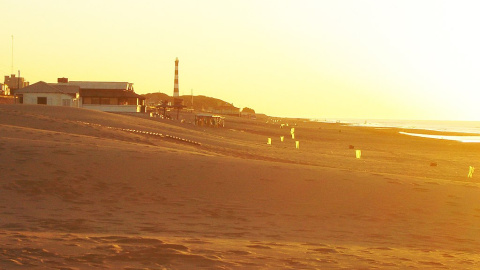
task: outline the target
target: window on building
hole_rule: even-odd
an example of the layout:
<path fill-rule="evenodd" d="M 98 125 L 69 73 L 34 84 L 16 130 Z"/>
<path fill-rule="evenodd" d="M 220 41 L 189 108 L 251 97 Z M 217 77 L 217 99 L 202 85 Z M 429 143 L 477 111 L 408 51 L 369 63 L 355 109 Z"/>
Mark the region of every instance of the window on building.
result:
<path fill-rule="evenodd" d="M 137 99 L 135 98 L 128 98 L 128 105 L 137 105 Z"/>
<path fill-rule="evenodd" d="M 47 105 L 47 97 L 37 97 L 37 104 Z"/>
<path fill-rule="evenodd" d="M 118 103 L 120 105 L 137 105 L 137 99 L 135 98 L 119 98 Z"/>
<path fill-rule="evenodd" d="M 110 98 L 101 98 L 101 104 L 104 105 L 110 105 Z"/>
<path fill-rule="evenodd" d="M 62 99 L 62 106 L 71 106 L 71 100 L 69 99 Z"/>

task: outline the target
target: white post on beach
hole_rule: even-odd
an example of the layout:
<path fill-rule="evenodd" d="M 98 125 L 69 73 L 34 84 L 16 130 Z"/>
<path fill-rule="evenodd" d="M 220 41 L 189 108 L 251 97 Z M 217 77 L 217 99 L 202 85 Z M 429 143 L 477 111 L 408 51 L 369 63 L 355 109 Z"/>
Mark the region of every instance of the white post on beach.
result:
<path fill-rule="evenodd" d="M 271 138 L 268 138 L 267 141 L 267 145 L 271 145 Z"/>
<path fill-rule="evenodd" d="M 284 140 L 284 136 L 280 136 L 280 141 L 283 142 Z"/>
<path fill-rule="evenodd" d="M 361 158 L 361 150 L 356 150 L 356 158 L 359 159 Z"/>
<path fill-rule="evenodd" d="M 473 178 L 473 174 L 475 169 L 473 166 L 469 166 L 469 169 L 468 178 Z"/>
<path fill-rule="evenodd" d="M 299 141 L 296 141 L 296 149 L 299 149 Z"/>

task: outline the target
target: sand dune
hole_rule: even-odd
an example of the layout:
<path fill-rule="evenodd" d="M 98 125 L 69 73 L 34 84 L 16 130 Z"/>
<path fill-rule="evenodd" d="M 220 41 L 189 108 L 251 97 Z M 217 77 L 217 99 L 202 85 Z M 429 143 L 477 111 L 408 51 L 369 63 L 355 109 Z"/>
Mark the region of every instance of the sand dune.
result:
<path fill-rule="evenodd" d="M 336 124 L 314 123 L 284 119 L 280 121 L 295 126 L 296 139 L 301 142 L 300 149 L 295 149 L 294 140 L 288 138 L 290 130 L 266 118 L 255 120 L 228 118 L 225 129 L 207 129 L 189 124 L 192 115 L 184 114 L 184 123 L 145 117 L 112 114 L 72 108 L 0 104 L 0 269 L 318 269 L 477 269 L 480 265 L 480 212 L 478 175 L 467 179 L 469 165 L 479 167 L 480 145 L 424 139 L 398 134 L 398 130 L 340 126 Z M 355 159 L 356 149 L 362 149 L 362 159 Z M 272 145 L 266 145 L 268 137 L 272 138 Z M 287 137 L 281 144 L 279 136 Z"/>

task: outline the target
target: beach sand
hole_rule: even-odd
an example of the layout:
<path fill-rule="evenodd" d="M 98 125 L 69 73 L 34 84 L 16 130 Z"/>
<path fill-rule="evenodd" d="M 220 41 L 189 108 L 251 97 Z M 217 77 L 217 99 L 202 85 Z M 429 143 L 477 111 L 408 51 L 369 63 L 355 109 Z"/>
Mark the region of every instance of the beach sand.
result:
<path fill-rule="evenodd" d="M 185 123 L 144 116 L 122 115 L 65 107 L 17 105 L 0 105 L 0 269 L 478 269 L 480 265 L 480 171 L 468 179 L 469 166 L 480 167 L 480 145 L 407 136 L 397 132 L 406 130 L 357 127 L 260 116 L 255 120 L 227 117 L 225 128 L 198 127 L 191 124 L 192 115 L 184 114 Z M 290 136 L 290 127 L 295 127 L 295 141 Z M 355 158 L 355 150 L 361 150 L 361 159 Z M 267 145 L 267 138 L 272 138 L 272 145 Z M 299 149 L 294 148 L 298 139 Z"/>

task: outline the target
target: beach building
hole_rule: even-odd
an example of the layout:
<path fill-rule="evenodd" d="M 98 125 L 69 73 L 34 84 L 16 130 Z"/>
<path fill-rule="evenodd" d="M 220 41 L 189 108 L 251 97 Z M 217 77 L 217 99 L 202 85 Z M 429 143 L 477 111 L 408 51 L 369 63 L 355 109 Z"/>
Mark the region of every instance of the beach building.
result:
<path fill-rule="evenodd" d="M 195 117 L 195 125 L 198 126 L 217 127 L 224 127 L 225 125 L 225 118 L 221 116 L 217 115 L 207 114 L 196 114 Z"/>
<path fill-rule="evenodd" d="M 66 78 L 59 78 L 57 83 L 46 83 L 41 81 L 19 90 L 14 94 L 18 97 L 19 103 L 28 104 L 40 104 L 58 106 L 70 106 L 96 110 L 110 112 L 145 112 L 145 98 L 135 93 L 133 89 L 133 83 L 123 82 L 107 82 L 85 81 L 70 81 Z"/>
<path fill-rule="evenodd" d="M 8 85 L 1 83 L 0 84 L 0 95 L 7 95 L 7 92 L 9 92 Z"/>
<path fill-rule="evenodd" d="M 79 107 L 109 112 L 145 112 L 145 98 L 142 96 L 135 93 L 133 87 L 133 83 L 125 82 L 107 82 L 85 81 L 69 81 L 65 78 L 60 78 L 56 85 L 71 85 L 78 86 L 80 90 L 78 99 Z"/>
<path fill-rule="evenodd" d="M 26 82 L 24 78 L 19 76 L 18 77 L 14 74 L 10 75 L 12 76 L 5 76 L 4 79 L 4 84 L 8 86 L 6 89 L 5 95 L 14 95 L 17 90 L 28 86 L 30 82 Z"/>
<path fill-rule="evenodd" d="M 15 97 L 5 94 L 9 92 L 8 85 L 0 83 L 0 104 L 13 104 L 14 102 L 14 98 Z"/>
<path fill-rule="evenodd" d="M 227 105 L 218 106 L 214 108 L 213 107 L 212 113 L 217 114 L 230 115 L 234 115 L 239 116 L 240 114 L 240 108 L 234 107 L 233 105 L 229 104 Z"/>
<path fill-rule="evenodd" d="M 75 104 L 77 93 L 79 92 L 79 88 L 74 86 L 59 86 L 51 85 L 42 81 L 38 82 L 23 88 L 16 90 L 15 95 L 19 103 L 26 104 L 38 104 L 58 106 L 71 106 Z"/>

